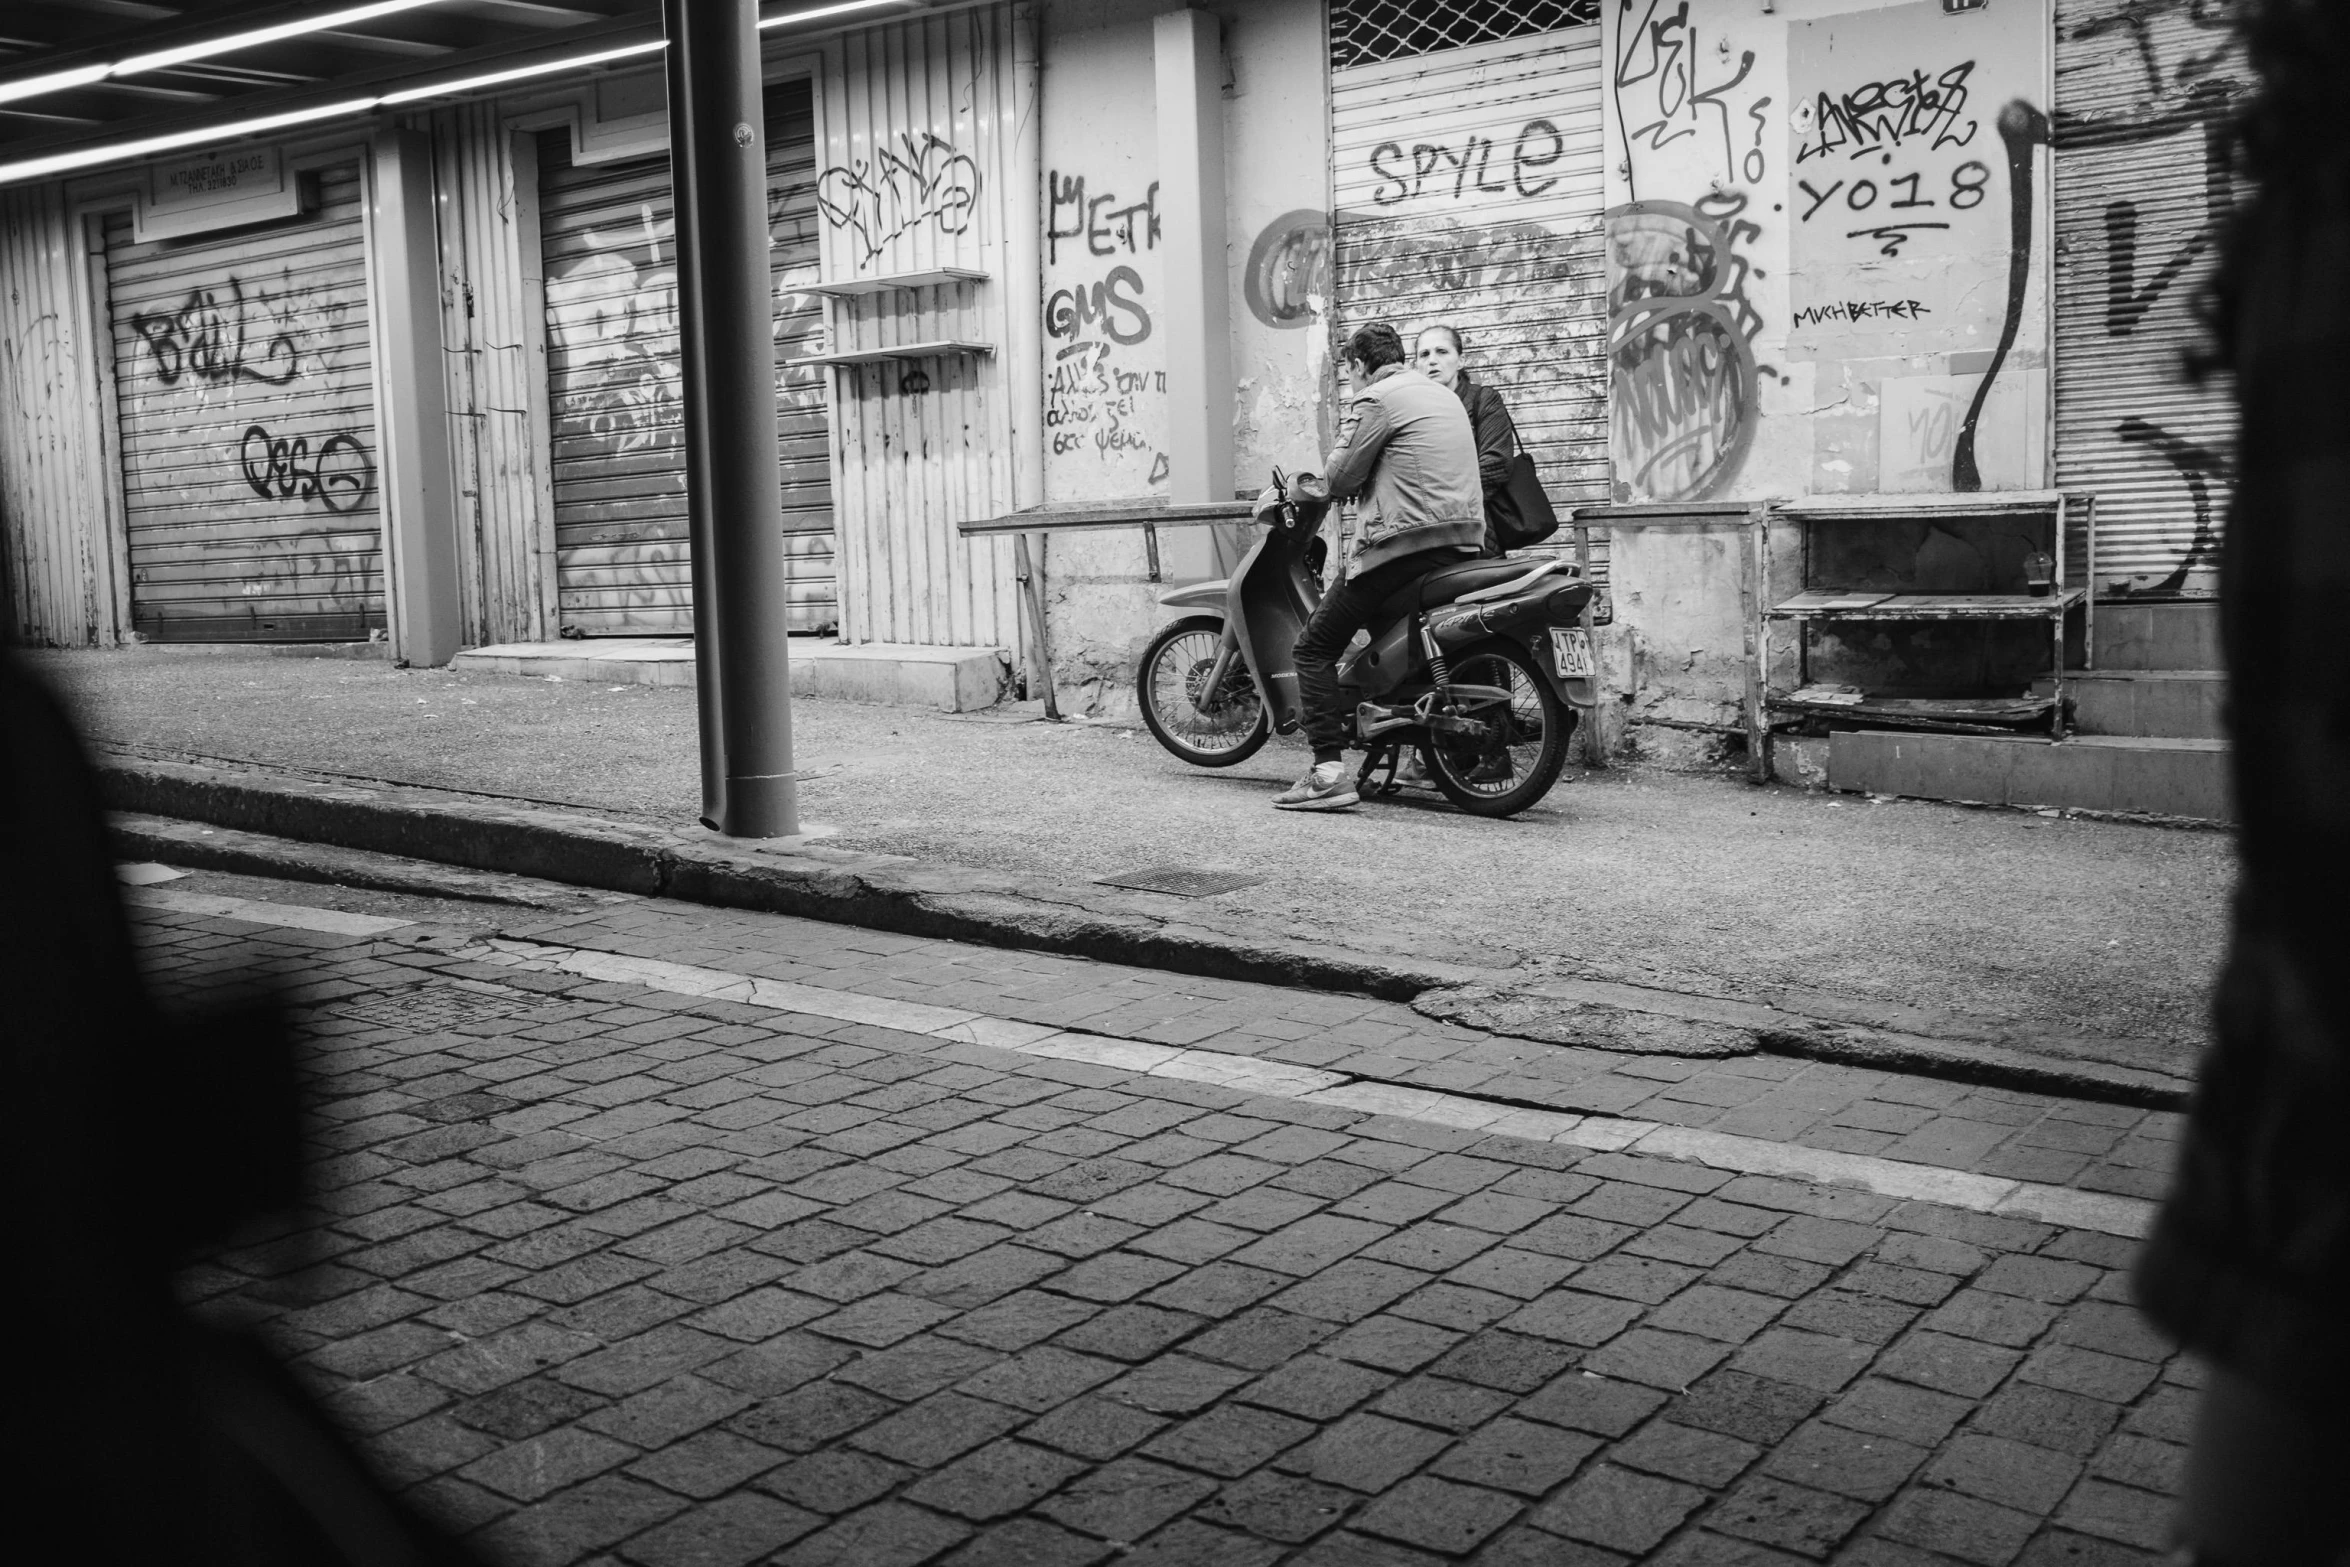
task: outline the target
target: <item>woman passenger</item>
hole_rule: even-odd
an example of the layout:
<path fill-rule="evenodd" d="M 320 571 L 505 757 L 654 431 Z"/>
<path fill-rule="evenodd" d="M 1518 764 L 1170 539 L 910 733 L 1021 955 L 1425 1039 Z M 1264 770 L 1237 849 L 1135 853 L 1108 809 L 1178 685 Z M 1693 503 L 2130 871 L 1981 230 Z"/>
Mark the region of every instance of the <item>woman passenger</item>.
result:
<path fill-rule="evenodd" d="M 1503 555 L 1502 526 L 1517 524 L 1518 508 L 1508 489 L 1509 471 L 1518 447 L 1513 421 L 1498 391 L 1475 381 L 1463 362 L 1463 338 L 1450 324 L 1434 324 L 1420 331 L 1414 342 L 1415 363 L 1424 374 L 1455 391 L 1469 415 L 1475 433 L 1487 524 L 1483 555 L 1489 558 Z"/>

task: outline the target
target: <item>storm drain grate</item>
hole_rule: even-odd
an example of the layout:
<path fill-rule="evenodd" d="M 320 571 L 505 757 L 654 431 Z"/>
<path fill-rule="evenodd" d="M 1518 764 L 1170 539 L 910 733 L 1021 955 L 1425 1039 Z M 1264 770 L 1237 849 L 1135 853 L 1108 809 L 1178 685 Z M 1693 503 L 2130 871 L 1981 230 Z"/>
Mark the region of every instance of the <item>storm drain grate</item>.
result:
<path fill-rule="evenodd" d="M 330 1009 L 339 1016 L 380 1026 L 400 1027 L 416 1033 L 429 1033 L 510 1016 L 558 1002 L 560 998 L 490 986 L 477 988 L 441 982 L 424 984 L 357 997 L 334 1004 Z"/>
<path fill-rule="evenodd" d="M 1177 867 L 1154 867 L 1098 878 L 1097 884 L 1157 892 L 1186 897 L 1212 896 L 1262 884 L 1266 878 L 1239 872 L 1200 870 Z"/>

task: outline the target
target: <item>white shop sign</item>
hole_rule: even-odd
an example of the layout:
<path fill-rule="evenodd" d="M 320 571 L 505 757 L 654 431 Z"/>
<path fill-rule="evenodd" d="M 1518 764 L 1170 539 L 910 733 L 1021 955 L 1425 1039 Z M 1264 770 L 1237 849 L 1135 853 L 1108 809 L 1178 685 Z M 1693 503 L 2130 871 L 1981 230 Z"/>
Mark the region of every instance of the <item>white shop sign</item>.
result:
<path fill-rule="evenodd" d="M 150 164 L 134 221 L 136 242 L 146 243 L 301 215 L 302 205 L 301 182 L 275 145 L 241 143 L 189 152 Z"/>

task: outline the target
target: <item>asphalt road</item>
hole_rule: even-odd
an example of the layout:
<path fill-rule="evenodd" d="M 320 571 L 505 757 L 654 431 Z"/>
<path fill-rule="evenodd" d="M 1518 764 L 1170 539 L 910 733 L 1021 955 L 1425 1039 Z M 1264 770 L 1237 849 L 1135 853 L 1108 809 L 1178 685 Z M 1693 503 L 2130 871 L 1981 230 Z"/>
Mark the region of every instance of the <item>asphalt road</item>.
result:
<path fill-rule="evenodd" d="M 1425 943 L 1432 956 L 1523 960 L 1530 975 L 1583 975 L 1758 999 L 1819 992 L 1929 1025 L 1938 1015 L 2033 1036 L 2033 1048 L 2185 1075 L 2200 1048 L 2207 990 L 2222 946 L 2233 850 L 2226 834 L 1823 794 L 1639 767 L 1569 773 L 1544 806 L 1508 823 L 1463 817 L 1431 797 L 1303 818 L 1267 808 L 1305 758 L 1286 742 L 1222 773 L 1186 768 L 1137 730 L 803 700 L 793 709 L 806 819 L 835 828 L 839 846 L 1086 879 L 1157 865 L 1247 871 L 1267 880 L 1213 901 L 1284 921 L 1305 938 L 1343 944 L 1358 930 Z M 680 822 L 698 811 L 698 757 L 691 691 L 396 669 L 371 662 L 136 652 L 44 655 L 98 739 L 154 753 L 200 756 L 510 795 Z"/>

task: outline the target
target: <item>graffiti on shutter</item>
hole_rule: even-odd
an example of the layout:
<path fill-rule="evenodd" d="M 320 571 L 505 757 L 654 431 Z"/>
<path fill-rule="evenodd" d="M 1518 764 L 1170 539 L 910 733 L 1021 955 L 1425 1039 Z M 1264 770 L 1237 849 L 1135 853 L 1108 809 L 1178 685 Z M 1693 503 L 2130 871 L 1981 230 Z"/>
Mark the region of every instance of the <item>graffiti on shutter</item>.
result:
<path fill-rule="evenodd" d="M 559 604 L 565 635 L 680 635 L 693 629 L 673 198 L 667 156 L 583 165 L 571 163 L 568 131 L 542 137 L 540 226 L 544 251 Z M 778 429 L 791 628 L 818 631 L 838 624 L 823 374 L 793 362 L 817 351 L 823 331 L 818 301 L 805 287 L 815 278 L 816 210 L 811 91 L 806 81 L 780 84 L 767 93 L 769 220 Z"/>
<path fill-rule="evenodd" d="M 110 215 L 104 227 L 134 628 L 150 641 L 358 641 L 384 626 L 379 487 L 359 169 L 354 162 L 318 174 L 318 209 L 311 219 L 193 244 L 135 244 L 130 213 Z"/>
<path fill-rule="evenodd" d="M 2058 484 L 2098 495 L 2096 589 L 2105 596 L 2203 596 L 2215 591 L 2219 541 L 2235 443 L 2232 390 L 2225 376 L 2192 377 L 2186 361 L 2206 344 L 2195 308 L 2216 264 L 2218 240 L 2238 196 L 2230 178 L 2229 123 L 2254 85 L 2232 7 L 2203 0 L 2060 0 L 2057 12 L 2056 182 L 2057 230 L 2056 468 Z"/>
<path fill-rule="evenodd" d="M 1605 364 L 1606 301 L 1602 257 L 1600 28 L 1591 24 L 1530 33 L 1512 21 L 1526 7 L 1452 5 L 1429 8 L 1359 5 L 1333 11 L 1334 59 L 1373 59 L 1333 70 L 1334 260 L 1337 340 L 1374 319 L 1392 323 L 1405 339 L 1440 321 L 1461 331 L 1467 372 L 1500 391 L 1549 494 L 1560 508 L 1608 499 Z M 1605 574 L 1605 540 L 1595 533 L 1595 569 Z M 1545 549 L 1572 549 L 1570 529 Z M 1464 30 L 1486 41 L 1451 43 Z"/>

